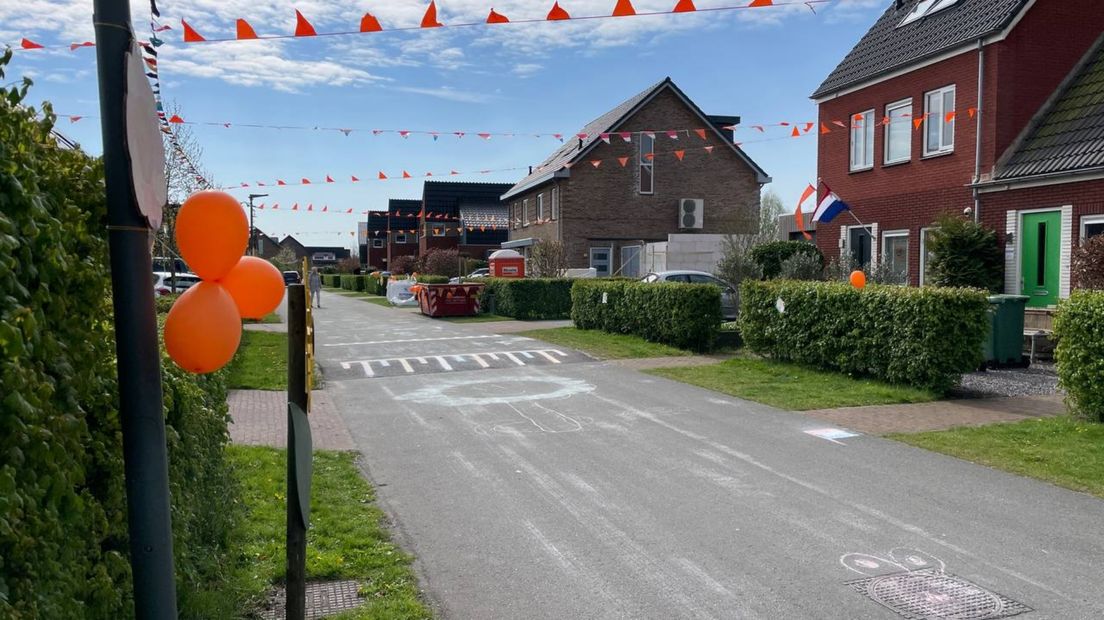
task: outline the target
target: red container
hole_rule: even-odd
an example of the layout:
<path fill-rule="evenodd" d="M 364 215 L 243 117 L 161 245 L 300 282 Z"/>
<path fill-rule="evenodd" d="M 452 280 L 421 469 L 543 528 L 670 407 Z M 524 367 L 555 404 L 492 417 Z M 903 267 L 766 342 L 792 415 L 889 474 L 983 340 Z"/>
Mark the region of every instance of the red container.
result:
<path fill-rule="evenodd" d="M 491 277 L 506 278 L 525 278 L 525 258 L 516 251 L 507 249 L 508 250 L 499 250 L 491 254 L 489 258 L 489 268 Z"/>
<path fill-rule="evenodd" d="M 422 284 L 418 296 L 420 309 L 423 314 L 432 317 L 463 316 L 475 316 L 480 312 L 479 297 L 484 285 L 480 284 Z"/>

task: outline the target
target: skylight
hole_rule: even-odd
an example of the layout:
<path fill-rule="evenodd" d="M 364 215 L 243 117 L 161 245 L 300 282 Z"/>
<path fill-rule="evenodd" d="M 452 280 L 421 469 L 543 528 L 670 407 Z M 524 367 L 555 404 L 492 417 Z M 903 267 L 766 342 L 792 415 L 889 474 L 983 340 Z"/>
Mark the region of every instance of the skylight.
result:
<path fill-rule="evenodd" d="M 941 10 L 957 4 L 960 0 L 920 0 L 908 15 L 904 19 L 900 25 L 902 26 L 918 20 L 928 15 L 933 14 Z"/>

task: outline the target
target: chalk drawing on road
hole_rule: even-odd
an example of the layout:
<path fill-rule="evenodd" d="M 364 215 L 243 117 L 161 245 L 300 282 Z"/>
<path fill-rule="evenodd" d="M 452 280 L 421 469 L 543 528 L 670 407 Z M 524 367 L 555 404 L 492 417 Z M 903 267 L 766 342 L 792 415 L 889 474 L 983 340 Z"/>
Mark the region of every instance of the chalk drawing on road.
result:
<path fill-rule="evenodd" d="M 391 368 L 393 364 L 402 368 L 405 374 L 416 374 L 419 370 L 432 368 L 432 372 L 452 372 L 461 364 L 469 364 L 473 368 L 486 369 L 491 367 L 490 361 L 506 361 L 515 368 L 536 363 L 559 364 L 569 355 L 563 351 L 554 349 L 484 352 L 387 358 L 341 362 L 341 368 L 348 371 L 359 366 L 366 377 L 373 378 L 384 368 Z M 416 366 L 410 362 L 417 362 Z"/>
<path fill-rule="evenodd" d="M 905 618 L 917 620 L 939 619 L 972 620 L 990 620 L 1014 616 L 1034 610 L 1026 606 L 955 575 L 945 572 L 945 564 L 941 559 L 919 550 L 904 548 L 897 548 L 890 551 L 887 558 L 861 553 L 850 553 L 842 556 L 839 561 L 843 566 L 866 577 L 846 583 L 854 590 Z"/>
<path fill-rule="evenodd" d="M 564 413 L 536 402 L 522 404 L 526 411 L 511 403 L 505 405 L 528 423 L 524 425 L 529 429 L 534 428 L 543 433 L 557 433 L 578 432 L 583 430 L 583 426 L 580 421 Z M 501 423 L 494 426 L 492 430 L 502 433 L 515 434 L 521 429 L 517 428 L 517 423 Z"/>
<path fill-rule="evenodd" d="M 441 380 L 430 386 L 399 396 L 399 400 L 450 407 L 481 406 L 562 399 L 595 391 L 595 386 L 578 379 L 554 376 L 540 375 L 536 376 L 506 376 L 478 379 L 467 377 Z"/>
<path fill-rule="evenodd" d="M 847 445 L 839 440 L 860 436 L 860 434 L 842 429 L 830 428 L 805 430 L 804 433 L 827 440 L 840 445 Z"/>

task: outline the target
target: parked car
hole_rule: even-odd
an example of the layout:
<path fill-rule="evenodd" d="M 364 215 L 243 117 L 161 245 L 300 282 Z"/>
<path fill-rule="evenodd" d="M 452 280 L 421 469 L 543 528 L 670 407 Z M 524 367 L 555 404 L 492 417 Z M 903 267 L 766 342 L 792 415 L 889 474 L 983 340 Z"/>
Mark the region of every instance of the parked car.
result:
<path fill-rule="evenodd" d="M 467 279 L 489 278 L 490 272 L 489 268 L 478 268 L 463 278 L 457 277 L 451 278 L 449 282 L 451 284 L 457 284 Z"/>
<path fill-rule="evenodd" d="M 731 321 L 738 318 L 739 309 L 737 291 L 733 286 L 711 274 L 705 272 L 684 270 L 649 273 L 640 280 L 646 283 L 664 282 L 700 284 L 709 284 L 722 288 L 721 299 L 721 310 L 723 319 Z"/>
<path fill-rule="evenodd" d="M 153 280 L 155 296 L 159 297 L 163 295 L 182 293 L 201 281 L 198 275 L 187 273 L 175 273 L 175 281 L 173 281 L 173 274 L 169 272 L 153 272 Z"/>
<path fill-rule="evenodd" d="M 298 271 L 290 270 L 283 272 L 283 277 L 286 285 L 296 284 L 301 283 L 301 275 Z"/>

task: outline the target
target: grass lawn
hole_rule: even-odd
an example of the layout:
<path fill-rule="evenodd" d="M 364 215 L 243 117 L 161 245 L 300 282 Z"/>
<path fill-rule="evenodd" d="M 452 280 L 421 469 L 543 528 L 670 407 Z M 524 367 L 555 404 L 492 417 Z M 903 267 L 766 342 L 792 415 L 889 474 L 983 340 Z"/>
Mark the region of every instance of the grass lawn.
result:
<path fill-rule="evenodd" d="M 1104 498 L 1104 424 L 1097 424 L 1066 417 L 1032 419 L 1020 422 L 995 424 L 979 427 L 966 427 L 935 432 L 889 435 L 892 439 L 1003 470 L 1048 481 L 1063 487 L 1092 494 Z"/>
<path fill-rule="evenodd" d="M 411 558 L 390 542 L 390 537 L 384 526 L 384 514 L 375 504 L 374 490 L 358 471 L 352 453 L 316 451 L 314 457 L 311 527 L 308 533 L 307 564 L 308 579 L 356 579 L 368 604 L 356 610 L 336 617 L 348 620 L 361 619 L 413 620 L 432 618 L 431 613 L 418 597 L 416 580 L 410 567 Z M 240 473 L 247 516 L 233 548 L 240 551 L 232 578 L 221 593 L 224 604 L 234 603 L 234 613 L 226 610 L 207 617 L 236 617 L 257 609 L 268 589 L 285 576 L 286 454 L 284 450 L 249 446 L 229 446 L 230 460 Z"/>
<path fill-rule="evenodd" d="M 287 389 L 287 359 L 288 345 L 286 333 L 247 331 L 242 332 L 241 344 L 235 357 L 229 365 L 228 388 L 233 389 L 281 390 Z"/>
<path fill-rule="evenodd" d="M 750 358 L 737 358 L 713 365 L 654 369 L 646 372 L 783 409 L 795 411 L 852 406 L 922 402 L 936 400 L 939 396 L 932 392 L 904 386 L 898 386 L 867 379 L 854 379 L 841 374 L 813 370 L 789 364 Z"/>
<path fill-rule="evenodd" d="M 642 358 L 676 356 L 690 356 L 692 352 L 661 344 L 649 342 L 637 336 L 622 334 L 613 334 L 598 330 L 583 330 L 572 327 L 533 330 L 522 332 L 516 335 L 534 338 L 547 342 L 577 349 L 603 359 Z"/>
<path fill-rule="evenodd" d="M 252 319 L 244 319 L 244 323 L 249 324 L 277 324 L 282 323 L 281 317 L 276 313 L 270 313 L 260 320 Z"/>

